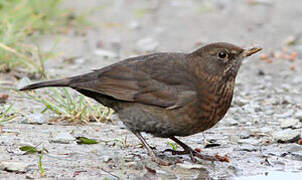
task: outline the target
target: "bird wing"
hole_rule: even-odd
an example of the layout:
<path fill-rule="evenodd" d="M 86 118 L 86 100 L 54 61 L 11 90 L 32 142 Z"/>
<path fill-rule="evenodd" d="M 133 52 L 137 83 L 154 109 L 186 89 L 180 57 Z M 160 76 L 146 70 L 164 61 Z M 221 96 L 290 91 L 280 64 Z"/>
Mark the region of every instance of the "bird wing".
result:
<path fill-rule="evenodd" d="M 172 56 L 168 54 L 154 54 L 147 56 L 134 58 L 123 61 L 85 75 L 74 77 L 71 82 L 70 86 L 77 89 L 83 89 L 110 96 L 116 99 L 124 101 L 135 102 L 163 107 L 170 109 L 173 109 L 181 107 L 185 104 L 191 102 L 196 96 L 196 92 L 190 80 L 186 80 L 189 75 L 182 63 L 178 63 L 184 59 L 177 59 L 178 56 Z"/>

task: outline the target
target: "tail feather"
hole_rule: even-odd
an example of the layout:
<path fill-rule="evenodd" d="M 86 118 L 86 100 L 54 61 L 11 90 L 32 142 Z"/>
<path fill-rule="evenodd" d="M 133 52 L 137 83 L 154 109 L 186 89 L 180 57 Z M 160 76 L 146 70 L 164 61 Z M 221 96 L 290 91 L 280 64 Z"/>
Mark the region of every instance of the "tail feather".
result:
<path fill-rule="evenodd" d="M 65 79 L 57 80 L 46 81 L 32 84 L 31 84 L 24 87 L 18 90 L 22 91 L 29 90 L 30 90 L 46 87 L 60 87 L 69 86 L 70 82 L 70 79 L 68 78 Z"/>

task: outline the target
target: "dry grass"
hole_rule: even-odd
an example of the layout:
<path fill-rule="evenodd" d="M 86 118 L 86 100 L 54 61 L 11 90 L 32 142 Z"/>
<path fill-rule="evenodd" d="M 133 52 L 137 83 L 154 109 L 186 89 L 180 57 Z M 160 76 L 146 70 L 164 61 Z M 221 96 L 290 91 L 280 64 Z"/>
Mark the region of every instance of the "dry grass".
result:
<path fill-rule="evenodd" d="M 59 6 L 62 0 L 1 0 L 0 3 L 0 72 L 8 72 L 14 70 L 34 74 L 39 77 L 45 77 L 45 74 L 43 65 L 46 60 L 53 56 L 53 48 L 48 52 L 43 52 L 36 44 L 28 43 L 31 39 L 46 33 L 56 33 L 62 28 L 72 24 L 69 22 L 78 20 L 77 16 L 73 15 L 71 19 L 70 14 L 73 14 L 71 11 L 61 9 Z M 83 21 L 83 17 L 79 17 L 79 21 Z"/>
<path fill-rule="evenodd" d="M 112 110 L 92 101 L 86 97 L 77 93 L 72 93 L 72 91 L 67 88 L 49 88 L 49 90 L 44 93 L 39 92 L 39 96 L 34 90 L 26 93 L 19 93 L 24 97 L 42 104 L 44 107 L 41 113 L 48 111 L 50 111 L 57 115 L 56 120 L 65 120 L 74 123 L 86 123 L 92 121 L 103 122 L 109 119 L 112 113 Z"/>

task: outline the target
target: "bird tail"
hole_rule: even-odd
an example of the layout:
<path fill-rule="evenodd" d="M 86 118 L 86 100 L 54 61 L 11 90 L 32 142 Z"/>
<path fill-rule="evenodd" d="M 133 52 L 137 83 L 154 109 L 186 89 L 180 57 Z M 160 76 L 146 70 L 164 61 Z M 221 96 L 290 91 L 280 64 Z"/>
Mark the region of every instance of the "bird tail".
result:
<path fill-rule="evenodd" d="M 18 90 L 23 91 L 28 90 L 32 90 L 45 87 L 60 87 L 69 86 L 70 82 L 70 78 L 64 78 L 66 79 L 54 80 L 47 81 L 31 84 L 26 86 Z"/>

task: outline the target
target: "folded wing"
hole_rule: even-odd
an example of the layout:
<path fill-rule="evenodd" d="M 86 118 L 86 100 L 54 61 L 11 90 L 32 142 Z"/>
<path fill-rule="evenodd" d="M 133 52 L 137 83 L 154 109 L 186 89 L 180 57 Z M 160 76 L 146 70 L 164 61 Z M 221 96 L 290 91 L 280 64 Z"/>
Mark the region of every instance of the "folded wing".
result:
<path fill-rule="evenodd" d="M 176 56 L 169 54 L 154 54 L 152 55 L 146 56 L 141 59 L 134 58 L 126 60 L 122 63 L 117 63 L 107 67 L 82 76 L 74 77 L 71 81 L 70 86 L 76 89 L 82 89 L 110 96 L 116 99 L 126 101 L 158 106 L 171 109 L 178 108 L 191 101 L 196 96 L 196 92 L 192 82 L 192 78 L 189 78 L 190 74 L 184 69 L 182 61 L 185 59 L 175 59 Z M 160 56 L 161 61 L 157 61 Z M 170 60 L 172 62 L 165 63 Z"/>

